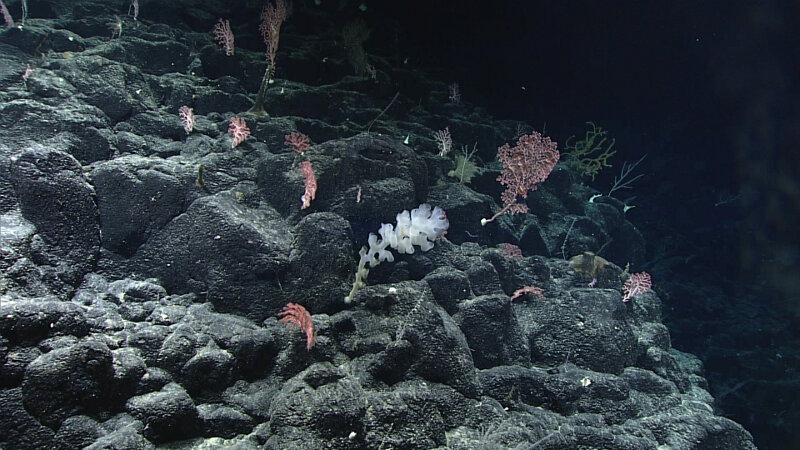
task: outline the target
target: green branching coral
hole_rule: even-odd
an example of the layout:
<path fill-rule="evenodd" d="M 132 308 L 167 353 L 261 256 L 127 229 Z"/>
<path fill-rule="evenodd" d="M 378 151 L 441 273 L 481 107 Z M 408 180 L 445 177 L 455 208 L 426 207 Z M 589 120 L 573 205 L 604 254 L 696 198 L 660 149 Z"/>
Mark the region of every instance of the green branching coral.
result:
<path fill-rule="evenodd" d="M 610 143 L 607 144 L 608 138 L 608 132 L 597 126 L 592 122 L 586 122 L 592 128 L 587 130 L 584 139 L 578 141 L 574 143 L 569 142 L 575 137 L 571 136 L 565 143 L 566 163 L 569 167 L 579 172 L 585 176 L 591 176 L 592 181 L 603 167 L 611 167 L 607 160 L 615 154 L 616 150 L 611 151 L 615 143 L 615 139 L 611 139 Z"/>

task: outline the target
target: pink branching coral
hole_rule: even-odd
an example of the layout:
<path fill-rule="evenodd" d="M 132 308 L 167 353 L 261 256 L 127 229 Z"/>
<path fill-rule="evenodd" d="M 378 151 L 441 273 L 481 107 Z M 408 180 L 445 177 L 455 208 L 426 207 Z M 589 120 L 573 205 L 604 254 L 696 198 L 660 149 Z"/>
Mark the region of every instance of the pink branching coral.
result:
<path fill-rule="evenodd" d="M 544 181 L 549 175 L 560 158 L 556 143 L 534 131 L 531 134 L 520 136 L 516 146 L 512 147 L 507 143 L 498 148 L 498 158 L 502 163 L 504 167 L 497 180 L 507 188 L 501 195 L 504 207 L 489 219 L 481 219 L 482 226 L 494 220 L 501 215 L 507 212 L 515 213 L 524 213 L 528 211 L 527 205 L 517 202 L 517 197 L 527 198 L 528 192 L 536 189 L 538 184 Z"/>
<path fill-rule="evenodd" d="M 652 283 L 650 274 L 645 272 L 631 274 L 630 276 L 623 286 L 623 302 L 628 302 L 635 296 L 643 294 L 651 289 Z"/>
<path fill-rule="evenodd" d="M 316 335 L 313 328 L 313 322 L 310 313 L 301 305 L 289 302 L 278 314 L 281 323 L 288 324 L 290 330 L 297 328 L 305 333 L 307 341 L 306 347 L 308 351 L 316 343 Z"/>
<path fill-rule="evenodd" d="M 299 167 L 304 178 L 305 191 L 301 199 L 302 203 L 301 210 L 309 207 L 311 202 L 315 197 L 317 186 L 316 178 L 311 163 L 306 160 L 300 163 Z"/>
<path fill-rule="evenodd" d="M 242 118 L 236 117 L 232 117 L 230 120 L 229 128 L 228 132 L 233 138 L 231 147 L 234 148 L 241 143 L 250 135 L 250 131 L 246 124 L 246 121 Z"/>
<path fill-rule="evenodd" d="M 227 56 L 232 56 L 234 53 L 234 35 L 231 29 L 229 20 L 224 20 L 220 18 L 213 28 L 214 39 L 223 47 Z"/>
<path fill-rule="evenodd" d="M 294 152 L 301 155 L 311 147 L 311 143 L 309 137 L 302 133 L 296 131 L 292 131 L 291 133 L 285 135 L 285 140 L 284 144 Z"/>

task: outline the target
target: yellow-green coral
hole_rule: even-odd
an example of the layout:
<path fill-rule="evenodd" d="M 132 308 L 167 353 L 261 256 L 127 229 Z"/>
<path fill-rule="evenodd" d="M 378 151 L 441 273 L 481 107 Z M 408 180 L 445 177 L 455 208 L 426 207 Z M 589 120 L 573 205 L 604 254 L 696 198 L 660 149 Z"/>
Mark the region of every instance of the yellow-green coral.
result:
<path fill-rule="evenodd" d="M 461 183 L 470 183 L 472 178 L 478 174 L 480 174 L 482 170 L 472 161 L 472 158 L 477 151 L 477 141 L 471 151 L 467 145 L 462 146 L 461 150 L 462 154 L 456 157 L 456 165 L 455 169 L 448 172 L 448 176 L 459 179 Z"/>
<path fill-rule="evenodd" d="M 567 165 L 585 176 L 591 176 L 593 181 L 603 167 L 611 167 L 607 160 L 615 154 L 616 150 L 611 151 L 615 143 L 615 139 L 611 139 L 610 143 L 606 144 L 608 140 L 607 132 L 600 127 L 596 126 L 593 122 L 586 122 L 592 128 L 587 130 L 584 139 L 578 141 L 573 144 L 569 142 L 575 136 L 570 137 L 565 144 L 566 161 Z"/>
<path fill-rule="evenodd" d="M 478 167 L 469 159 L 463 155 L 458 155 L 456 158 L 456 165 L 455 169 L 448 172 L 448 176 L 459 179 L 461 183 L 470 183 L 472 178 L 478 173 Z"/>

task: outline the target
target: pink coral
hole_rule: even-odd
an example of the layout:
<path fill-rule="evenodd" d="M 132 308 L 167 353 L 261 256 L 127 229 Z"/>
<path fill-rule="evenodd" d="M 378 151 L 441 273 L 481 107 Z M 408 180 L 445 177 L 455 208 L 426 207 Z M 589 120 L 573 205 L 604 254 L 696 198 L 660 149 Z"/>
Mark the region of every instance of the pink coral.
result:
<path fill-rule="evenodd" d="M 311 147 L 310 140 L 308 136 L 302 133 L 296 131 L 292 131 L 291 133 L 285 135 L 285 140 L 284 144 L 291 149 L 296 153 L 301 155 Z"/>
<path fill-rule="evenodd" d="M 229 128 L 228 132 L 233 138 L 231 147 L 233 148 L 241 143 L 250 135 L 250 131 L 246 124 L 246 121 L 242 118 L 236 117 L 232 117 L 230 120 Z"/>
<path fill-rule="evenodd" d="M 535 297 L 543 299 L 544 298 L 544 294 L 542 289 L 538 287 L 534 286 L 525 286 L 519 289 L 518 289 L 513 293 L 511 297 L 511 301 L 515 300 L 525 294 L 530 294 Z"/>
<path fill-rule="evenodd" d="M 234 53 L 234 35 L 230 27 L 229 20 L 224 20 L 220 18 L 213 28 L 214 39 L 224 48 L 227 56 L 232 56 Z"/>
<path fill-rule="evenodd" d="M 631 274 L 630 276 L 623 286 L 623 302 L 627 302 L 635 296 L 643 294 L 652 288 L 651 275 L 645 272 Z"/>
<path fill-rule="evenodd" d="M 504 205 L 502 209 L 489 219 L 481 219 L 482 226 L 507 212 L 515 213 L 524 213 L 528 211 L 527 205 L 517 202 L 517 197 L 527 198 L 528 192 L 536 189 L 538 184 L 544 181 L 549 175 L 560 158 L 556 143 L 534 131 L 528 135 L 519 136 L 516 146 L 512 147 L 507 143 L 498 148 L 498 159 L 502 162 L 504 167 L 497 180 L 507 188 L 501 195 Z"/>
<path fill-rule="evenodd" d="M 179 110 L 179 114 L 180 120 L 183 125 L 184 129 L 187 134 L 190 134 L 193 130 L 196 121 L 193 109 L 189 107 L 184 105 Z"/>
<path fill-rule="evenodd" d="M 270 63 L 270 70 L 274 71 L 275 59 L 279 42 L 280 30 L 282 24 L 286 19 L 288 14 L 287 5 L 284 0 L 275 0 L 275 5 L 269 2 L 264 6 L 261 16 L 261 23 L 259 29 L 262 35 L 264 41 L 267 45 L 267 53 Z"/>
<path fill-rule="evenodd" d="M 306 347 L 308 351 L 316 343 L 316 334 L 313 328 L 313 322 L 310 313 L 301 305 L 289 302 L 278 314 L 281 323 L 288 324 L 290 330 L 297 328 L 305 333 L 307 341 Z"/>
<path fill-rule="evenodd" d="M 303 161 L 298 165 L 304 178 L 305 190 L 304 194 L 301 198 L 302 202 L 301 210 L 309 207 L 311 202 L 315 197 L 317 186 L 317 182 L 311 163 L 308 161 Z"/>

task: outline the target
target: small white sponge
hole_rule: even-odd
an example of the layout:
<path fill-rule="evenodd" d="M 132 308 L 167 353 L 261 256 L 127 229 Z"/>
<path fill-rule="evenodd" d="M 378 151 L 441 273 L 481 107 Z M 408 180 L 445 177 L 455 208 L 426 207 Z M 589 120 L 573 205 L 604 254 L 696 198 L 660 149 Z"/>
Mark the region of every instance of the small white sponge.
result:
<path fill-rule="evenodd" d="M 427 204 L 422 204 L 410 212 L 406 210 L 397 214 L 397 224 L 396 228 L 391 224 L 382 224 L 379 230 L 380 240 L 375 234 L 371 233 L 368 239 L 369 248 L 363 246 L 359 253 L 360 258 L 355 281 L 350 294 L 345 298 L 345 302 L 349 303 L 358 288 L 362 286 L 369 271 L 366 265 L 372 268 L 384 261 L 393 262 L 394 258 L 392 252 L 386 249 L 390 247 L 402 254 L 409 253 L 414 253 L 414 245 L 419 246 L 422 251 L 427 251 L 433 248 L 435 239 L 443 236 L 449 227 L 449 223 L 443 210 L 438 207 L 432 208 Z"/>

